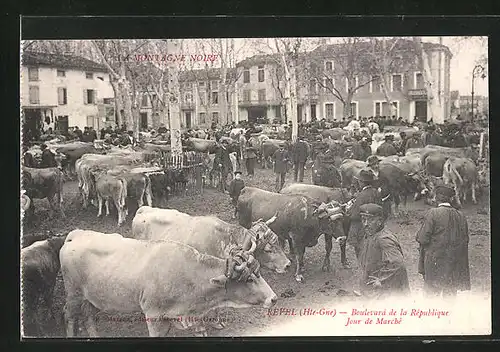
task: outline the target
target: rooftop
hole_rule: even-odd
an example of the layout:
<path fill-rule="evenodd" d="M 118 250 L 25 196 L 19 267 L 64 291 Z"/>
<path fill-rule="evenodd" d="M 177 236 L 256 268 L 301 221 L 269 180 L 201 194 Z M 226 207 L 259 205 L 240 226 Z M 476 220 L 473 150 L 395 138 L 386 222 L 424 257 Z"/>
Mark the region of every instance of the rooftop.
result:
<path fill-rule="evenodd" d="M 106 72 L 108 71 L 106 66 L 90 60 L 81 57 L 69 55 L 52 54 L 39 52 L 25 51 L 22 56 L 22 66 L 41 66 L 65 69 L 73 69 L 85 71 Z"/>

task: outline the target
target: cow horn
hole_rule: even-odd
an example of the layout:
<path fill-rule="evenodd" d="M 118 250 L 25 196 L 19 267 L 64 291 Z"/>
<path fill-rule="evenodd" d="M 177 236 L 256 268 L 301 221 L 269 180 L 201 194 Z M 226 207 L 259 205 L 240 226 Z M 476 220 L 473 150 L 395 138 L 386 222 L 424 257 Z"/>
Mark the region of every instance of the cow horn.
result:
<path fill-rule="evenodd" d="M 241 272 L 247 265 L 247 263 L 245 262 L 239 265 L 237 263 L 234 267 L 234 270 L 237 272 Z"/>
<path fill-rule="evenodd" d="M 257 219 L 257 220 L 252 222 L 252 225 L 254 225 L 264 220 L 261 218 Z"/>
<path fill-rule="evenodd" d="M 272 216 L 274 217 L 272 217 L 265 222 L 268 226 L 274 222 L 277 218 L 278 212 L 277 212 Z"/>
<path fill-rule="evenodd" d="M 255 240 L 251 239 L 251 248 L 247 251 L 246 252 L 250 254 L 252 254 L 255 250 L 257 245 Z"/>
<path fill-rule="evenodd" d="M 330 216 L 330 220 L 333 221 L 337 220 L 343 217 L 343 214 L 341 213 L 337 213 L 339 214 L 335 214 Z"/>

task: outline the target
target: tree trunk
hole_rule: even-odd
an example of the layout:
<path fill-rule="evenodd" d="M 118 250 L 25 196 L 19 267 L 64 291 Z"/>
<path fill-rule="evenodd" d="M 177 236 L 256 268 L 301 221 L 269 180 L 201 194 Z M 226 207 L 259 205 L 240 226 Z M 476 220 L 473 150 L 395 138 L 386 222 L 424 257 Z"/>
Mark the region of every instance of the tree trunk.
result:
<path fill-rule="evenodd" d="M 416 45 L 417 51 L 420 57 L 421 65 L 423 69 L 423 77 L 425 82 L 425 86 L 427 95 L 427 103 L 429 108 L 430 114 L 427 115 L 427 120 L 433 119 L 434 122 L 439 124 L 444 122 L 444 113 L 442 107 L 442 100 L 439 94 L 439 88 L 434 79 L 430 66 L 429 55 L 423 48 L 422 42 L 420 37 L 414 37 L 413 40 Z M 436 71 L 439 73 L 439 70 Z"/>
<path fill-rule="evenodd" d="M 117 117 L 116 124 L 119 126 L 121 126 L 123 122 L 123 118 L 122 114 L 123 106 L 120 92 L 116 82 L 112 79 L 111 78 L 110 82 L 113 89 L 115 98 L 114 100 L 116 116 Z"/>
<path fill-rule="evenodd" d="M 170 85 L 169 90 L 169 98 L 170 106 L 169 104 L 171 143 L 171 152 L 174 157 L 182 157 L 181 130 L 181 113 L 179 96 L 180 98 L 179 73 L 178 68 L 175 63 L 169 70 L 169 81 Z M 171 40 L 169 43 L 169 53 L 175 54 L 179 52 L 179 46 L 177 41 Z"/>

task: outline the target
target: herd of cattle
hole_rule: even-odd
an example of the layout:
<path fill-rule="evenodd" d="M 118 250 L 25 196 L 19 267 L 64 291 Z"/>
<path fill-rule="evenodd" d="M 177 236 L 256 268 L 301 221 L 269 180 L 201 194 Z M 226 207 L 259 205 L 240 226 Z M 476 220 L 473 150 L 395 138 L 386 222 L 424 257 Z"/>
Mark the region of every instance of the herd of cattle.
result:
<path fill-rule="evenodd" d="M 173 209 L 165 209 L 168 195 L 176 189 L 183 191 L 190 180 L 183 168 L 169 168 L 150 160 L 151 153 L 169 150 L 168 145 L 145 143 L 139 148 L 97 148 L 91 144 L 76 142 L 59 145 L 47 143 L 59 157 L 60 167 L 40 169 L 22 167 L 23 189 L 21 204 L 27 218 L 33 215 L 33 199 L 47 198 L 52 210 L 64 217 L 63 184 L 65 179 L 76 173 L 84 209 L 91 204 L 98 206 L 97 216 L 101 216 L 103 207 L 110 213 L 110 201 L 117 211 L 120 226 L 128 215 L 127 198 L 133 199 L 139 206 L 132 221 L 132 238 L 79 229 L 32 243 L 25 242 L 22 249 L 23 323 L 25 336 L 40 336 L 45 332 L 38 313 L 41 307 L 48 309 L 47 319 L 53 321 L 52 297 L 57 275 L 61 271 L 66 292 L 65 316 L 67 336 L 77 336 L 79 322 L 83 323 L 90 337 L 98 335 L 94 318 L 97 311 L 110 311 L 126 313 L 141 312 L 145 315 L 150 336 L 166 336 L 172 328 L 192 331 L 195 336 L 207 336 L 207 327 L 224 328 L 222 323 L 212 324 L 173 318 L 211 314 L 224 307 L 242 308 L 252 306 L 272 307 L 278 298 L 260 272 L 260 265 L 283 275 L 292 264 L 283 250 L 287 241 L 296 266 L 294 276 L 297 281 L 303 282 L 305 248 L 316 246 L 319 236 L 324 235 L 326 251 L 322 271 L 330 270 L 330 256 L 334 237 L 341 248 L 341 264 L 347 267 L 346 240 L 350 225 L 349 210 L 358 186 L 355 178 L 361 169 L 368 167 L 365 161 L 341 158 L 332 165 L 324 165 L 320 153 L 314 156 L 314 148 L 310 147 L 313 164 L 313 184 L 290 184 L 277 193 L 253 187 L 244 187 L 238 200 L 239 224 L 231 224 L 212 216 L 192 216 Z M 488 170 L 477 160 L 470 159 L 470 148 L 456 148 L 428 145 L 424 148 L 406 150 L 406 155 L 380 158 L 379 179 L 398 213 L 400 199 L 412 195 L 416 201 L 423 195 L 432 198 L 433 188 L 441 182 L 454 184 L 459 205 L 465 202 L 465 194 L 471 193 L 472 201 L 476 202 L 476 190 L 488 175 Z M 205 153 L 202 163 L 204 176 L 210 176 L 213 171 L 213 153 L 221 146 L 216 141 L 190 137 L 185 142 L 185 160 L 197 153 Z M 252 144 L 258 148 L 263 167 L 282 142 L 261 135 L 252 137 Z M 227 139 L 234 170 L 240 164 L 238 133 L 230 133 Z M 338 144 L 343 134 L 327 130 L 327 143 Z M 379 141 L 374 134 L 373 142 Z M 326 178 L 328 185 L 321 184 Z"/>

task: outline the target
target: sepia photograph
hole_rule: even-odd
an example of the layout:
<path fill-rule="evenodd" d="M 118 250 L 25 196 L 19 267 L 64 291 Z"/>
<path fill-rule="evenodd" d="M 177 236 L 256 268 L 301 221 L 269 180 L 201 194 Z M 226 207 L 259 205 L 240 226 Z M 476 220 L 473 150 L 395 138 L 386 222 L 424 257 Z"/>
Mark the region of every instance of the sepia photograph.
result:
<path fill-rule="evenodd" d="M 473 36 L 331 37 L 143 39 L 28 40 L 20 41 L 21 227 L 20 269 L 21 301 L 21 338 L 66 338 L 300 336 L 390 336 L 487 335 L 492 333 L 488 49 L 488 37 Z"/>

